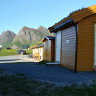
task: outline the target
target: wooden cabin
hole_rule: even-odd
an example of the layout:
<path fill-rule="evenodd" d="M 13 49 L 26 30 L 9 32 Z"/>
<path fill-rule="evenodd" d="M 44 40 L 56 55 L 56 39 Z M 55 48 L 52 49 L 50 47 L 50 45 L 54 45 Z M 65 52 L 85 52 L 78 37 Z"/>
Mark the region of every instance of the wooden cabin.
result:
<path fill-rule="evenodd" d="M 61 66 L 62 66 L 69 69 L 76 71 L 93 71 L 96 67 L 96 5 L 80 10 L 76 11 L 72 13 L 67 17 L 63 19 L 62 20 L 51 27 L 49 29 L 51 33 L 55 33 L 56 37 L 56 49 L 55 54 L 56 52 L 56 57 L 55 61 L 56 61 L 60 62 Z"/>
<path fill-rule="evenodd" d="M 55 37 L 51 36 L 46 36 L 45 39 L 44 37 L 42 41 L 44 45 L 44 51 L 43 49 L 44 53 L 43 51 L 44 55 L 44 58 L 42 59 L 49 61 L 54 61 L 55 59 Z"/>
<path fill-rule="evenodd" d="M 33 52 L 32 57 L 39 61 L 43 60 L 43 49 L 44 45 L 42 44 L 40 44 L 32 48 L 33 50 Z"/>

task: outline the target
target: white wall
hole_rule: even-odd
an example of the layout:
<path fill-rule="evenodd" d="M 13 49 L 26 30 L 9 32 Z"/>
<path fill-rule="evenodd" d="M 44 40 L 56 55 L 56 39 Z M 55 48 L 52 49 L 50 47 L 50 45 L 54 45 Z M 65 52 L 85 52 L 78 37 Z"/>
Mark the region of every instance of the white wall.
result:
<path fill-rule="evenodd" d="M 61 31 L 58 31 L 56 34 L 56 62 L 60 62 L 60 57 L 61 53 L 60 55 L 61 51 Z"/>
<path fill-rule="evenodd" d="M 35 53 L 35 49 L 33 49 L 33 55 Z"/>
<path fill-rule="evenodd" d="M 41 55 L 41 60 L 43 60 L 43 48 L 41 48 L 40 57 Z"/>
<path fill-rule="evenodd" d="M 0 48 L 2 48 L 2 45 L 0 45 Z"/>

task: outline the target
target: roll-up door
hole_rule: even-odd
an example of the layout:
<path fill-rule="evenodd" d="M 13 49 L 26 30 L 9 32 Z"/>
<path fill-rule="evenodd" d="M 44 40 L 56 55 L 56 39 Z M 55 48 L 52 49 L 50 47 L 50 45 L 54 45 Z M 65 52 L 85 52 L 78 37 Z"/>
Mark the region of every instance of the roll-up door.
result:
<path fill-rule="evenodd" d="M 61 45 L 61 31 L 58 31 L 56 34 L 56 62 L 60 62 L 60 57 L 61 53 L 60 55 Z"/>
<path fill-rule="evenodd" d="M 61 37 L 62 35 L 61 39 L 62 37 L 61 50 L 61 65 L 72 70 L 76 69 L 75 68 L 75 57 L 76 43 L 76 35 L 75 26 L 71 26 L 73 27 L 70 27 L 66 29 L 62 30 L 62 34 Z"/>

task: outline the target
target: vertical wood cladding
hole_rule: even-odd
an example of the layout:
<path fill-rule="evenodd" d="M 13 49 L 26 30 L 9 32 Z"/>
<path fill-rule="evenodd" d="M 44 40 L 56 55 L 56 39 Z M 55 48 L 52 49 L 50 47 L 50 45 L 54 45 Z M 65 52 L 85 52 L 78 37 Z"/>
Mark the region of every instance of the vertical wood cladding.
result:
<path fill-rule="evenodd" d="M 51 40 L 48 40 L 47 49 L 47 60 L 50 61 L 51 61 Z"/>
<path fill-rule="evenodd" d="M 62 38 L 61 36 L 62 41 L 61 44 L 62 44 L 61 47 L 62 45 L 61 50 L 61 65 L 72 70 L 76 69 L 75 68 L 75 57 L 76 43 L 76 37 L 75 26 L 71 26 L 73 27 L 70 27 L 66 29 L 62 30 Z"/>
<path fill-rule="evenodd" d="M 46 43 L 45 41 L 44 44 L 43 55 L 44 56 L 43 59 L 46 60 L 47 60 L 47 45 L 48 41 L 46 39 Z"/>
<path fill-rule="evenodd" d="M 44 53 L 43 51 L 44 55 L 43 57 L 44 59 L 45 60 L 50 61 L 54 61 L 55 53 L 55 40 L 46 40 L 44 43 Z"/>
<path fill-rule="evenodd" d="M 95 33 L 94 26 L 95 22 L 96 24 L 96 14 L 92 15 L 88 17 L 85 18 L 78 23 L 78 49 L 77 62 L 78 66 L 77 64 L 77 71 L 93 71 L 94 63 L 94 41 L 95 37 L 93 36 L 95 36 L 94 31 Z"/>
<path fill-rule="evenodd" d="M 33 56 L 32 57 L 40 61 L 43 60 L 43 47 L 39 47 L 41 48 L 34 48 L 33 51 L 33 55 L 32 53 Z"/>

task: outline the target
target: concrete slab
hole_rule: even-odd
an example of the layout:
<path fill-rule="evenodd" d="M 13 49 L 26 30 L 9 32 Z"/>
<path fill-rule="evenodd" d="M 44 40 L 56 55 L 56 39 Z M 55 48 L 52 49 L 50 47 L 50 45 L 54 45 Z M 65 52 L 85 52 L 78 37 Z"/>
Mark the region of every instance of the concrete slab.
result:
<path fill-rule="evenodd" d="M 60 63 L 54 62 L 49 62 L 45 64 L 48 66 L 60 66 Z"/>
<path fill-rule="evenodd" d="M 55 62 L 49 62 L 45 64 L 47 64 L 52 65 L 50 64 L 55 65 L 53 64 L 57 65 L 61 65 L 59 63 Z"/>

